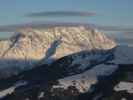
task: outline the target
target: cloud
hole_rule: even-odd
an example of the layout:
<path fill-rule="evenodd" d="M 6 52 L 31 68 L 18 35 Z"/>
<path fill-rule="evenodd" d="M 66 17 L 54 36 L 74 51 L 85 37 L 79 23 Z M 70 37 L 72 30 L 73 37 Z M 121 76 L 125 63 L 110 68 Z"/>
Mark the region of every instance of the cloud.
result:
<path fill-rule="evenodd" d="M 0 32 L 13 32 L 23 29 L 30 28 L 34 28 L 41 29 L 50 27 L 61 26 L 67 26 L 65 27 L 72 26 L 85 26 L 89 28 L 95 28 L 103 31 L 107 31 L 122 32 L 133 32 L 133 28 L 124 27 L 120 26 L 105 26 L 93 24 L 85 23 L 77 23 L 63 22 L 49 22 L 46 21 L 42 22 L 37 22 L 25 23 L 21 24 L 9 25 L 4 25 L 2 26 L 1 24 L 0 28 Z"/>
<path fill-rule="evenodd" d="M 47 12 L 42 12 L 30 13 L 24 16 L 31 17 L 83 17 L 94 16 L 97 14 L 92 12 L 88 12 L 74 11 L 45 11 Z"/>
<path fill-rule="evenodd" d="M 121 26 L 108 26 L 96 25 L 95 27 L 102 30 L 107 31 L 115 31 L 118 32 L 116 31 L 123 32 L 133 32 L 133 27 Z"/>
<path fill-rule="evenodd" d="M 81 23 L 76 23 L 62 22 L 52 22 L 48 21 L 40 22 L 35 21 L 35 22 L 26 23 L 20 24 L 5 25 L 1 25 L 0 28 L 0 32 L 12 32 L 23 29 L 30 28 L 36 28 L 41 29 L 50 27 L 61 26 L 67 26 L 65 27 L 70 26 L 79 26 L 84 25 L 85 26 L 89 26 L 89 24 Z"/>

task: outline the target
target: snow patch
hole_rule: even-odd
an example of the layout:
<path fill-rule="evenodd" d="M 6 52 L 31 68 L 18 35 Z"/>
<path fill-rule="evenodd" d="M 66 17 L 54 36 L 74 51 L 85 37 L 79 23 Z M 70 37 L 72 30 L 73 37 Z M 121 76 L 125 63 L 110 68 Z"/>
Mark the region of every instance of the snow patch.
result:
<path fill-rule="evenodd" d="M 16 87 L 13 86 L 9 88 L 2 91 L 0 91 L 0 98 L 2 98 L 9 94 L 13 93 Z"/>
<path fill-rule="evenodd" d="M 115 65 L 108 65 L 100 64 L 102 65 L 97 65 L 97 66 L 83 73 L 67 77 L 63 79 L 59 79 L 58 82 L 59 80 L 59 85 L 54 85 L 53 88 L 60 88 L 58 87 L 66 89 L 70 86 L 75 86 L 81 93 L 86 92 L 90 89 L 91 85 L 96 84 L 98 81 L 98 76 L 108 76 L 112 74 L 118 67 Z"/>
<path fill-rule="evenodd" d="M 133 94 L 133 82 L 120 82 L 119 84 L 114 87 L 114 90 L 119 92 L 120 91 L 127 91 L 127 93 Z"/>
<path fill-rule="evenodd" d="M 40 99 L 44 97 L 44 92 L 42 92 L 38 95 L 38 99 Z"/>
<path fill-rule="evenodd" d="M 18 81 L 18 82 L 9 88 L 4 90 L 0 91 L 0 98 L 2 98 L 9 94 L 13 93 L 15 90 L 17 88 L 21 86 L 23 86 L 27 84 L 27 82 L 25 81 Z"/>

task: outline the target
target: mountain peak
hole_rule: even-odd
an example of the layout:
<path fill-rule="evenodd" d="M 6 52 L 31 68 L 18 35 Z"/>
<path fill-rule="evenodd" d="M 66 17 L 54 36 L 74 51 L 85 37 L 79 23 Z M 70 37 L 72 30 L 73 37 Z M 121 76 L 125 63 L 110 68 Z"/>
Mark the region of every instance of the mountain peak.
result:
<path fill-rule="evenodd" d="M 39 64 L 41 60 L 42 61 L 46 60 L 50 58 L 57 59 L 65 56 L 71 54 L 85 50 L 89 51 L 97 49 L 101 49 L 106 50 L 114 48 L 116 45 L 116 43 L 110 39 L 106 37 L 103 33 L 97 31 L 97 30 L 86 28 L 88 27 L 80 26 L 77 27 L 73 26 L 69 27 L 62 26 L 58 26 L 56 27 L 52 27 L 41 29 L 34 29 L 28 28 L 24 30 L 20 30 L 19 32 L 14 34 L 10 39 L 3 43 L 1 40 L 0 45 L 4 45 L 2 46 L 7 48 L 2 48 L 0 55 L 1 56 L 0 65 L 3 67 L 0 67 L 0 70 L 5 69 L 14 69 L 11 67 L 14 67 L 21 70 L 26 68 L 27 69 L 34 67 L 38 62 Z M 19 69 L 18 67 L 19 65 Z"/>

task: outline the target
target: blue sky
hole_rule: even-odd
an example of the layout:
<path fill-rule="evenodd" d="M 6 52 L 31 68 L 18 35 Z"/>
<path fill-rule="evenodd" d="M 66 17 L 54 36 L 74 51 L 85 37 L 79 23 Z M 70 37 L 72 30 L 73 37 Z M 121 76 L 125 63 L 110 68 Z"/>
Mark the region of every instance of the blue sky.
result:
<path fill-rule="evenodd" d="M 0 25 L 17 24 L 32 22 L 37 21 L 67 21 L 72 22 L 70 21 L 84 22 L 94 24 L 103 25 L 107 26 L 106 25 L 124 26 L 128 26 L 133 27 L 133 0 L 0 0 Z M 68 17 L 62 18 L 53 18 L 55 17 L 50 18 L 46 17 L 38 18 L 29 18 L 23 15 L 35 12 L 44 12 L 46 11 L 84 11 L 96 13 L 96 16 L 87 17 L 83 18 L 77 17 L 79 18 L 72 17 L 66 18 Z M 7 33 L 0 32 L 0 37 L 8 37 L 12 34 L 5 32 Z M 117 37 L 123 36 L 125 35 L 119 34 L 118 33 Z"/>
<path fill-rule="evenodd" d="M 76 21 L 85 22 L 103 25 L 128 25 L 133 26 L 133 0 L 0 0 L 0 25 L 11 24 L 28 22 L 35 21 L 39 21 L 43 20 L 45 21 L 49 20 L 62 21 Z M 42 11 L 84 11 L 93 12 L 97 14 L 98 15 L 86 18 L 57 18 L 53 19 L 53 17 L 51 18 L 42 18 L 38 19 L 32 18 L 28 18 L 24 16 L 25 14 L 33 12 L 39 12 Z"/>

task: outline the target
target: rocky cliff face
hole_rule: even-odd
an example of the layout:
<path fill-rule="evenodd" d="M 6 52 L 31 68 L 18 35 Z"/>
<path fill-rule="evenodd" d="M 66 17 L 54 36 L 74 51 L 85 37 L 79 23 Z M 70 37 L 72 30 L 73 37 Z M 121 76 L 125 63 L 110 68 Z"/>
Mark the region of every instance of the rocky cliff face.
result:
<path fill-rule="evenodd" d="M 109 39 L 102 33 L 92 29 L 89 29 L 83 26 L 73 27 L 63 27 L 59 26 L 61 27 L 56 27 L 46 28 L 42 30 L 30 29 L 21 30 L 20 32 L 14 34 L 9 40 L 5 41 L 1 41 L 0 44 L 1 49 L 0 54 L 1 59 L 0 60 L 0 71 L 3 70 L 5 70 L 8 74 L 20 70 L 29 69 L 33 67 L 37 64 L 40 63 L 47 62 L 48 59 L 57 59 L 73 53 L 79 52 L 85 50 L 89 51 L 99 49 L 106 50 L 114 48 L 116 45 L 113 41 Z"/>

